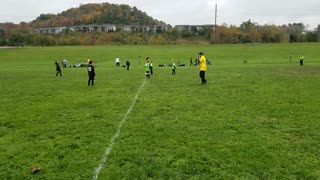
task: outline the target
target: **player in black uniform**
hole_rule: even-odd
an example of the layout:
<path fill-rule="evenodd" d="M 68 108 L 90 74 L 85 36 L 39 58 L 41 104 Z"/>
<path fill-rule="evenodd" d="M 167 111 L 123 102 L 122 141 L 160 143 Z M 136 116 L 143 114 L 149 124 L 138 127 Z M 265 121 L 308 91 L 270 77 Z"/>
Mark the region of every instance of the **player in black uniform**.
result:
<path fill-rule="evenodd" d="M 62 76 L 61 69 L 60 65 L 58 61 L 55 62 L 56 70 L 56 75 L 57 77 L 59 73 L 61 77 Z"/>
<path fill-rule="evenodd" d="M 89 63 L 88 68 L 87 66 L 89 79 L 88 82 L 88 86 L 90 86 L 90 80 L 93 87 L 94 86 L 94 82 L 95 72 L 94 67 L 92 63 L 94 62 L 90 60 Z"/>
<path fill-rule="evenodd" d="M 127 58 L 126 63 L 126 65 L 128 72 L 130 67 L 130 62 Z"/>

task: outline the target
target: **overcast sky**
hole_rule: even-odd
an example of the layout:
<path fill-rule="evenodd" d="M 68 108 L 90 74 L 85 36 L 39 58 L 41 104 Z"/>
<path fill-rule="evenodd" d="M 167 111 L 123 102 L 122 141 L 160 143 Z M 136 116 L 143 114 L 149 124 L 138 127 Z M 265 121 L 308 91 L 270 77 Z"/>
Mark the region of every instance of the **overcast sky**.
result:
<path fill-rule="evenodd" d="M 146 13 L 154 18 L 165 22 L 174 26 L 175 25 L 189 24 L 193 25 L 210 24 L 214 24 L 214 12 L 215 4 L 218 4 L 218 25 L 225 23 L 229 25 L 238 25 L 245 21 L 250 20 L 257 22 L 261 25 L 270 24 L 282 25 L 283 24 L 303 22 L 305 25 L 309 25 L 309 30 L 315 29 L 320 22 L 320 0 L 304 0 L 300 1 L 294 0 L 0 0 L 0 22 L 9 22 L 20 23 L 21 21 L 28 22 L 32 21 L 42 13 L 51 13 L 56 14 L 73 7 L 77 7 L 82 3 L 98 3 L 107 2 L 117 4 L 127 4 L 131 6 L 135 6 L 140 10 Z"/>

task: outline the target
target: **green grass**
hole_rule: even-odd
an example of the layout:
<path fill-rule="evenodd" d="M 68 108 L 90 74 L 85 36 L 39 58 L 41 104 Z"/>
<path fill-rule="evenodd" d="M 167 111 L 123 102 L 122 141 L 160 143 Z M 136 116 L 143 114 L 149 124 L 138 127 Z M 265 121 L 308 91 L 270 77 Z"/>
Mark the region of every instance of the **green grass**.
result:
<path fill-rule="evenodd" d="M 146 56 L 151 56 L 155 69 L 155 74 L 144 86 L 132 110 L 128 116 L 100 174 L 98 179 L 320 179 L 320 144 L 320 111 L 320 59 L 319 43 L 303 44 L 218 45 L 152 46 L 110 46 L 88 47 L 36 47 L 20 49 L 0 49 L 0 60 L 2 67 L 0 73 L 1 92 L 0 127 L 0 179 L 92 179 L 106 149 L 133 101 L 145 78 L 143 64 Z M 188 64 L 190 56 L 195 58 L 201 50 L 215 65 L 208 68 L 207 75 L 208 85 L 201 85 L 197 67 L 178 67 L 176 76 L 171 76 L 171 67 L 159 68 L 158 64 L 168 64 L 173 60 Z M 92 58 L 96 65 L 96 87 L 87 87 L 87 73 L 85 68 L 72 68 L 62 69 L 63 77 L 55 77 L 54 60 L 68 58 L 69 65 Z M 123 68 L 116 68 L 113 61 L 117 55 L 123 64 L 126 58 L 131 59 L 132 69 L 128 72 Z M 298 59 L 301 55 L 305 56 L 305 67 L 298 66 Z M 33 166 L 41 169 L 39 173 L 31 174 Z M 140 67 L 138 56 L 142 56 Z M 294 58 L 289 62 L 290 55 Z"/>

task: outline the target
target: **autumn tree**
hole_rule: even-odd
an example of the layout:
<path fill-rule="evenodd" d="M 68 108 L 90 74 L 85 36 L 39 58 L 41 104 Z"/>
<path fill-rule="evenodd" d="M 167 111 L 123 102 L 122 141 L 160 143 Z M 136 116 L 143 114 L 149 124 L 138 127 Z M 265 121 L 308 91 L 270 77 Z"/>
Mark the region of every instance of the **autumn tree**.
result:
<path fill-rule="evenodd" d="M 248 36 L 248 40 L 252 43 L 260 43 L 261 41 L 261 34 L 258 30 L 257 28 L 253 28 L 247 35 Z"/>
<path fill-rule="evenodd" d="M 212 32 L 211 40 L 209 40 L 213 43 L 239 43 L 240 41 L 241 33 L 238 27 L 234 26 L 227 27 L 229 26 L 225 24 L 222 26 L 218 26 L 216 30 Z M 215 36 L 216 34 L 216 38 Z"/>
<path fill-rule="evenodd" d="M 72 8 L 62 12 L 56 15 L 52 14 L 41 14 L 36 20 L 32 22 L 32 26 L 36 28 L 50 27 L 65 26 L 79 25 L 86 24 L 106 24 L 137 25 L 166 25 L 165 23 L 154 19 L 146 14 L 146 13 L 139 10 L 135 7 L 132 8 L 128 5 L 123 4 L 119 5 L 107 3 L 103 3 L 101 4 L 86 4 L 82 5 L 78 8 Z"/>
<path fill-rule="evenodd" d="M 240 41 L 243 43 L 256 43 L 261 42 L 261 34 L 258 30 L 258 24 L 255 22 L 251 22 L 250 18 L 248 21 L 242 23 L 239 28 L 240 28 L 241 33 L 242 32 L 240 36 Z"/>
<path fill-rule="evenodd" d="M 262 42 L 269 43 L 284 43 L 289 42 L 289 35 L 286 31 L 286 30 L 278 26 L 272 25 L 265 25 L 261 27 L 261 31 L 262 37 L 261 36 Z"/>
<path fill-rule="evenodd" d="M 154 35 L 151 35 L 149 39 L 149 40 L 148 44 L 153 45 L 157 44 L 156 43 L 156 37 L 155 39 Z"/>
<path fill-rule="evenodd" d="M 164 39 L 162 35 L 158 35 L 156 39 L 156 43 L 157 45 L 161 45 L 165 43 Z"/>

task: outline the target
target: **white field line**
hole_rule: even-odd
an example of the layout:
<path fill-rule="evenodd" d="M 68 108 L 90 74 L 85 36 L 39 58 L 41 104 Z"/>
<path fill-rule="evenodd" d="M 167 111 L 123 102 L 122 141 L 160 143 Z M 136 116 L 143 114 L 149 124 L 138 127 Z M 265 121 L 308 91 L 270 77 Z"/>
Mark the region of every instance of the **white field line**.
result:
<path fill-rule="evenodd" d="M 129 115 L 133 108 L 135 104 L 142 89 L 144 88 L 146 80 L 144 80 L 135 97 L 130 107 L 127 111 L 120 123 L 118 128 L 116 132 L 112 138 L 108 147 L 107 147 L 105 152 L 101 159 L 101 160 L 100 164 L 96 167 L 95 172 L 95 173 L 92 179 L 95 180 L 97 180 L 100 173 L 103 168 L 104 164 L 105 165 L 107 158 L 110 153 L 115 142 L 115 141 L 120 134 L 121 129 L 126 120 L 128 115 Z"/>

